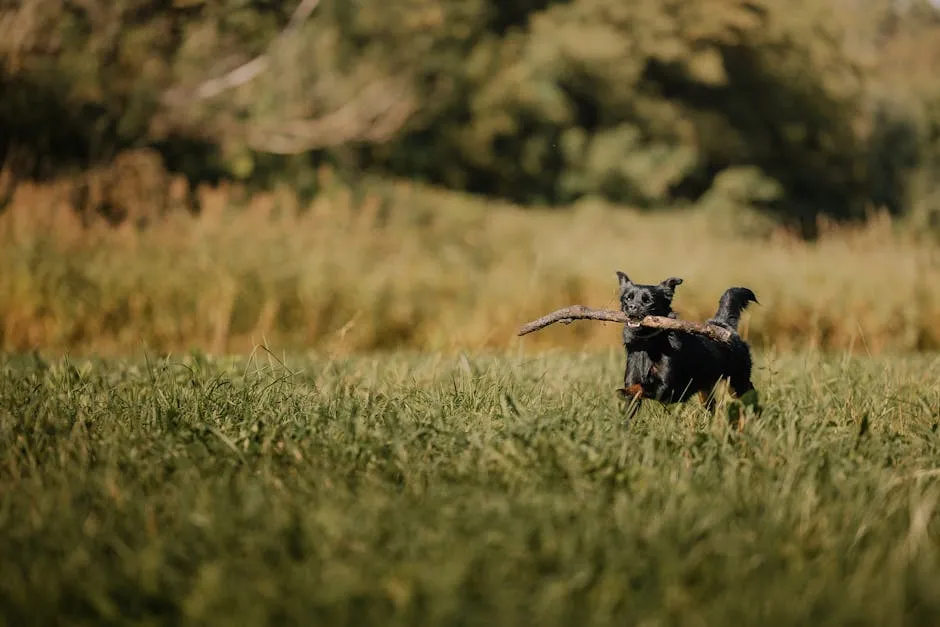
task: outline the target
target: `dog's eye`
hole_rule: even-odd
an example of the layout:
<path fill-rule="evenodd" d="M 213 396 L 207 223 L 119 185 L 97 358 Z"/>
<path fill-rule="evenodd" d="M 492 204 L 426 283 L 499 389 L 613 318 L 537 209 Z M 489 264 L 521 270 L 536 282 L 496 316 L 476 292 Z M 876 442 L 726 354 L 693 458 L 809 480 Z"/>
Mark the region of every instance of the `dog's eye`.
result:
<path fill-rule="evenodd" d="M 633 300 L 634 296 L 634 294 L 633 293 L 629 293 L 626 298 L 627 301 Z"/>
<path fill-rule="evenodd" d="M 649 295 L 648 294 L 644 294 L 642 298 L 643 303 L 646 304 L 650 303 L 651 299 Z"/>

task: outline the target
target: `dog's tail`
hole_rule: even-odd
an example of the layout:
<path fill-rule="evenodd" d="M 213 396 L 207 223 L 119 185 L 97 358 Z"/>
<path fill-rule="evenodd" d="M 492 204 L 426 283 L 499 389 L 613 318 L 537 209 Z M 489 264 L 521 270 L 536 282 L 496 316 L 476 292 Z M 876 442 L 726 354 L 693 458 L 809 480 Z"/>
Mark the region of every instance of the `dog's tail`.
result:
<path fill-rule="evenodd" d="M 714 317 L 707 321 L 710 324 L 714 324 L 737 331 L 742 312 L 747 308 L 750 302 L 758 303 L 757 299 L 753 291 L 744 287 L 731 287 L 725 291 L 720 300 L 718 308 Z"/>

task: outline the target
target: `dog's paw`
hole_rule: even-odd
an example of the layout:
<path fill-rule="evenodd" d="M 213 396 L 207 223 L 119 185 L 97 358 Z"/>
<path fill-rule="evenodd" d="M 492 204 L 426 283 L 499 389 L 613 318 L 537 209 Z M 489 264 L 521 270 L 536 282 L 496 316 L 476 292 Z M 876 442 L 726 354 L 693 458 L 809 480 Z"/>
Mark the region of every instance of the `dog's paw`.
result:
<path fill-rule="evenodd" d="M 762 407 L 759 402 L 759 395 L 756 389 L 752 389 L 741 396 L 740 401 L 743 407 L 751 409 L 757 417 L 762 413 Z"/>
<path fill-rule="evenodd" d="M 759 395 L 755 389 L 751 389 L 733 402 L 728 405 L 727 410 L 727 415 L 729 423 L 733 428 L 739 431 L 743 430 L 744 424 L 748 415 L 759 417 L 762 412 L 762 408 L 759 403 Z"/>

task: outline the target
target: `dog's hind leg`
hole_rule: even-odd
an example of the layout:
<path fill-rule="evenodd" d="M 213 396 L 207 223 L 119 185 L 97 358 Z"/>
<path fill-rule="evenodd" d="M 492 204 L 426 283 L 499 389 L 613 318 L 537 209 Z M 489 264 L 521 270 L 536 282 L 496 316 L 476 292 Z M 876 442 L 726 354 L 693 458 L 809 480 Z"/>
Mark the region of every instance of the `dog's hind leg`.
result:
<path fill-rule="evenodd" d="M 749 377 L 732 377 L 730 380 L 730 387 L 734 396 L 739 399 L 744 407 L 751 407 L 756 416 L 760 416 L 762 412 L 762 408 L 759 403 L 759 397 L 758 393 Z"/>

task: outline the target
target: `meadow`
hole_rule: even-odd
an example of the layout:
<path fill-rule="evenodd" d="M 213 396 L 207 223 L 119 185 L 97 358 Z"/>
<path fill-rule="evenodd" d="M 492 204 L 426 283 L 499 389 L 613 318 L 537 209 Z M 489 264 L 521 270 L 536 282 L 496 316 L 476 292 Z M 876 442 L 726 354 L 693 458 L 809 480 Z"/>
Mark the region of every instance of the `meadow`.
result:
<path fill-rule="evenodd" d="M 0 349 L 17 352 L 34 350 L 120 356 L 146 349 L 161 353 L 197 348 L 214 354 L 247 353 L 260 343 L 290 351 L 312 349 L 334 356 L 401 349 L 435 352 L 502 350 L 516 346 L 515 331 L 523 323 L 556 308 L 577 303 L 598 307 L 616 305 L 618 269 L 640 282 L 656 282 L 673 275 L 684 279 L 673 304 L 683 317 L 701 320 L 713 315 L 721 292 L 733 284 L 751 287 L 762 304 L 752 309 L 742 332 L 756 347 L 781 349 L 821 349 L 864 354 L 940 350 L 940 245 L 925 232 L 880 215 L 857 227 L 826 228 L 817 242 L 800 241 L 756 216 L 715 209 L 645 212 L 588 200 L 566 209 L 529 209 L 399 182 L 349 187 L 324 174 L 321 193 L 307 204 L 285 189 L 247 196 L 232 186 L 199 189 L 201 212 L 159 211 L 142 199 L 137 205 L 142 227 L 129 220 L 116 229 L 100 220 L 84 224 L 63 190 L 47 185 L 20 185 L 0 217 Z M 604 349 L 618 344 L 617 326 L 594 324 L 524 337 L 526 348 Z"/>
<path fill-rule="evenodd" d="M 860 357 L 813 352 L 759 352 L 755 380 L 762 394 L 763 415 L 748 414 L 741 431 L 727 427 L 727 398 L 713 418 L 696 402 L 672 408 L 650 405 L 626 428 L 613 394 L 622 366 L 620 351 L 434 355 L 401 352 L 340 358 L 295 355 L 284 359 L 262 349 L 249 357 L 212 358 L 196 352 L 173 356 L 81 359 L 25 354 L 0 358 L 0 623 L 7 625 L 212 625 L 257 624 L 397 625 L 934 625 L 940 620 L 940 526 L 936 512 L 940 492 L 939 359 L 936 355 Z"/>
<path fill-rule="evenodd" d="M 465 626 L 940 625 L 940 15 L 925 1 L 827 2 L 602 0 L 498 2 L 264 0 L 72 2 L 0 2 L 0 625 L 378 625 Z M 674 306 L 683 319 L 708 319 L 728 286 L 746 286 L 759 296 L 740 326 L 754 350 L 762 414 L 723 398 L 714 416 L 697 401 L 667 408 L 649 402 L 628 427 L 616 393 L 624 367 L 619 325 L 583 322 L 516 337 L 521 324 L 564 305 L 616 306 L 618 269 L 643 284 L 681 276 Z"/>
<path fill-rule="evenodd" d="M 284 190 L 247 196 L 229 187 L 201 188 L 201 212 L 153 210 L 117 226 L 75 212 L 62 189 L 24 184 L 15 189 L 0 219 L 0 625 L 54 624 L 719 625 L 735 622 L 789 625 L 934 625 L 940 620 L 940 384 L 940 247 L 926 235 L 879 215 L 860 227 L 824 228 L 818 241 L 802 242 L 753 215 L 701 209 L 653 214 L 587 201 L 563 211 L 520 208 L 397 183 L 353 189 L 324 180 L 322 193 L 306 205 Z M 699 404 L 645 407 L 628 428 L 615 395 L 623 364 L 618 325 L 582 322 L 515 338 L 519 324 L 563 305 L 614 306 L 618 268 L 643 283 L 681 275 L 675 305 L 684 318 L 705 319 L 729 284 L 754 288 L 761 303 L 746 314 L 741 330 L 754 347 L 762 415 L 724 399 L 713 417 Z M 744 413 L 740 431 L 728 423 L 733 412 Z"/>

